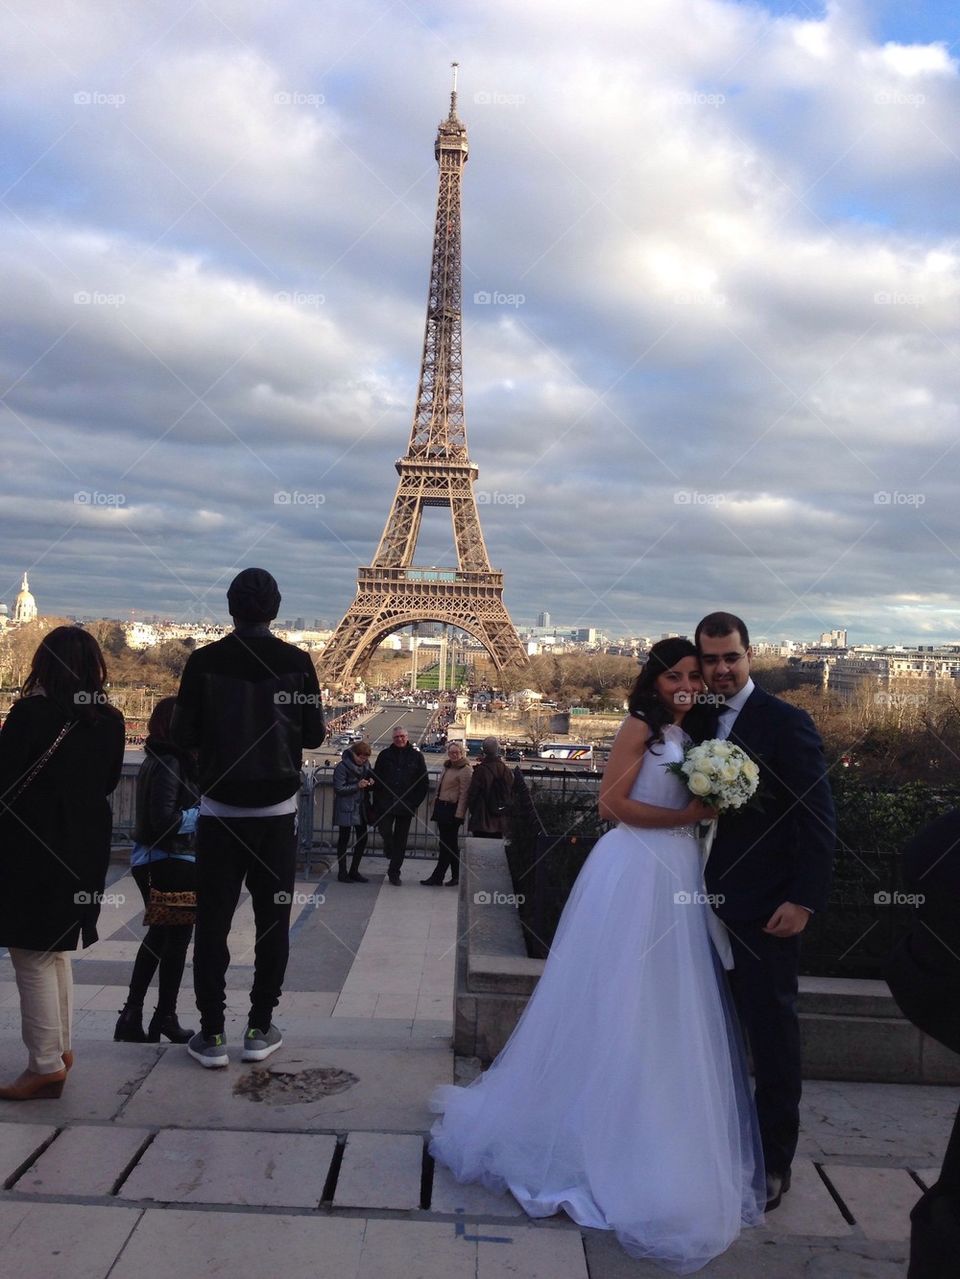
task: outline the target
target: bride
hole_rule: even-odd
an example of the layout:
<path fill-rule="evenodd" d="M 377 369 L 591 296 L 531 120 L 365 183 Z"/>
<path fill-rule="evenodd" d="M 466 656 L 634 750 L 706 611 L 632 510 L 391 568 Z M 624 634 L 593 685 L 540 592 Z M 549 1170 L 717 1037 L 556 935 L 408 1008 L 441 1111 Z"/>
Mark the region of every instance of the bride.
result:
<path fill-rule="evenodd" d="M 614 1230 L 626 1251 L 684 1275 L 700 1268 L 735 1241 L 742 1226 L 761 1223 L 766 1194 L 762 1154 L 738 1025 L 722 968 L 710 936 L 695 823 L 715 816 L 666 766 L 680 761 L 691 734 L 702 739 L 701 675 L 694 645 L 675 637 L 655 644 L 637 681 L 605 771 L 600 796 L 600 813 L 621 823 L 597 842 L 573 887 L 540 981 L 509 1040 L 489 1069 L 466 1088 L 443 1086 L 430 1101 L 443 1116 L 434 1124 L 430 1152 L 462 1182 L 479 1181 L 495 1192 L 508 1188 L 530 1217 L 547 1217 L 563 1209 L 581 1226 Z"/>

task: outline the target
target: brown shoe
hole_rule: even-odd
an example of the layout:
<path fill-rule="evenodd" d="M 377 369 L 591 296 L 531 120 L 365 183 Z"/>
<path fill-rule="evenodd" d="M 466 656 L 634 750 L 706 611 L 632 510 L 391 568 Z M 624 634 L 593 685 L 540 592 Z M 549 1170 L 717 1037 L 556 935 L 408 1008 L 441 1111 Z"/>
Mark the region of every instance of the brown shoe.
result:
<path fill-rule="evenodd" d="M 39 1074 L 26 1070 L 11 1084 L 0 1088 L 0 1100 L 23 1101 L 35 1099 L 46 1099 L 59 1098 L 62 1093 L 67 1071 L 62 1070 L 44 1074 Z"/>

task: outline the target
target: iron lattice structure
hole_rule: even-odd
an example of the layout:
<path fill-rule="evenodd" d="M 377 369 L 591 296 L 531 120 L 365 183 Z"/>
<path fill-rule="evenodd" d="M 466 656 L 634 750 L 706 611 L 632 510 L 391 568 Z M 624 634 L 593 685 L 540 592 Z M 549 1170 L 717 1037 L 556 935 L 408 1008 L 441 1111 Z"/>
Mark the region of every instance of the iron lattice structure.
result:
<path fill-rule="evenodd" d="M 364 672 L 377 645 L 392 632 L 419 621 L 443 622 L 469 633 L 482 644 L 499 668 L 527 663 L 526 653 L 502 600 L 503 574 L 491 568 L 480 524 L 474 489 L 479 469 L 468 457 L 463 389 L 461 313 L 461 180 L 468 153 L 467 130 L 458 117 L 455 79 L 449 115 L 440 125 L 434 149 L 440 174 L 423 351 L 414 417 L 407 454 L 396 462 L 400 482 L 372 565 L 358 569 L 357 595 L 325 649 L 321 674 L 333 686 Z M 457 556 L 457 568 L 416 568 L 413 561 L 425 506 L 450 508 Z"/>

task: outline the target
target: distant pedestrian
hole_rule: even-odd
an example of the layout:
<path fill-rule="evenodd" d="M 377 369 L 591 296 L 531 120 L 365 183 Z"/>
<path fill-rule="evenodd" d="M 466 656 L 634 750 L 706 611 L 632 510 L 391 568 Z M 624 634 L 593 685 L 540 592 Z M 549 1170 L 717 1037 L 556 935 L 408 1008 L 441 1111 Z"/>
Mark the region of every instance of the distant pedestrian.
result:
<path fill-rule="evenodd" d="M 397 886 L 401 884 L 400 872 L 405 856 L 409 829 L 414 815 L 426 796 L 429 783 L 426 765 L 422 755 L 410 742 L 406 730 L 398 725 L 393 729 L 391 745 L 379 753 L 374 769 L 376 785 L 374 796 L 376 821 L 388 862 L 388 882 Z"/>
<path fill-rule="evenodd" d="M 325 732 L 318 678 L 308 653 L 270 634 L 269 623 L 277 616 L 281 598 L 275 579 L 263 569 L 247 568 L 233 580 L 226 595 L 235 629 L 223 639 L 193 651 L 184 669 L 171 734 L 183 748 L 199 750 L 200 811 L 197 842 L 198 900 L 194 950 L 194 985 L 202 1026 L 186 1047 L 192 1057 L 206 1067 L 224 1067 L 229 1061 L 224 1037 L 229 930 L 244 881 L 252 899 L 256 935 L 250 1011 L 243 1041 L 243 1061 L 262 1061 L 281 1046 L 282 1036 L 271 1017 L 279 1000 L 289 952 L 289 926 L 296 867 L 296 820 L 303 749 L 321 746 Z"/>
<path fill-rule="evenodd" d="M 344 751 L 333 775 L 334 801 L 334 823 L 338 828 L 337 861 L 338 859 L 338 882 L 368 882 L 367 878 L 359 873 L 359 867 L 367 846 L 368 828 L 372 818 L 370 793 L 375 784 L 373 771 L 370 765 L 371 747 L 366 741 L 358 741 Z M 346 855 L 352 836 L 353 840 L 352 861 L 348 872 Z"/>
<path fill-rule="evenodd" d="M 0 735 L 0 943 L 9 949 L 20 998 L 22 1033 L 28 1052 L 28 1067 L 13 1084 L 0 1089 L 0 1100 L 22 1100 L 58 1097 L 74 1058 L 71 1046 L 73 985 L 69 952 L 98 941 L 97 927 L 110 853 L 112 819 L 108 798 L 121 776 L 125 736 L 123 715 L 106 701 L 106 663 L 94 637 L 77 626 L 61 626 L 49 632 L 37 648 L 20 699 L 13 704 Z"/>
<path fill-rule="evenodd" d="M 432 875 L 420 882 L 425 885 L 442 886 L 447 869 L 451 871 L 450 885 L 458 885 L 460 864 L 459 853 L 459 830 L 467 811 L 467 803 L 471 780 L 471 770 L 467 762 L 463 747 L 457 741 L 448 745 L 447 758 L 441 771 L 432 817 L 438 828 L 439 851 L 437 865 Z"/>
<path fill-rule="evenodd" d="M 137 777 L 134 841 L 130 870 L 143 898 L 147 914 L 170 914 L 170 907 L 151 906 L 151 888 L 160 893 L 186 894 L 193 904 L 193 910 L 181 906 L 179 913 L 187 922 L 151 922 L 135 959 L 128 995 L 115 1029 L 114 1039 L 123 1042 L 158 1042 L 162 1035 L 174 1043 L 185 1043 L 196 1033 L 181 1026 L 177 1016 L 177 1003 L 195 916 L 196 896 L 196 857 L 192 833 L 196 827 L 199 800 L 196 789 L 196 766 L 193 754 L 170 741 L 170 725 L 177 699 L 171 696 L 158 701 L 149 719 L 144 759 Z M 143 1005 L 152 979 L 159 968 L 157 1007 L 145 1032 L 142 1023 Z"/>
<path fill-rule="evenodd" d="M 467 804 L 470 815 L 470 831 L 474 836 L 489 838 L 503 838 L 507 832 L 512 789 L 512 774 L 502 759 L 499 742 L 495 737 L 486 737 L 482 744 L 482 756 L 473 769 Z"/>

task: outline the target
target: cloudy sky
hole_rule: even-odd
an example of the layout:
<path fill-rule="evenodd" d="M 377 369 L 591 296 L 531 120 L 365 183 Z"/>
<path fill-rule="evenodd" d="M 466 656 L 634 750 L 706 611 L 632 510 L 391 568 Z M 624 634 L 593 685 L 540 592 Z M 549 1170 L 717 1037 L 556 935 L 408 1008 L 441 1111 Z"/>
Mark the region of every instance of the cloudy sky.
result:
<path fill-rule="evenodd" d="M 394 460 L 406 450 L 418 374 L 436 187 L 433 136 L 447 108 L 451 59 L 461 62 L 460 109 L 471 142 L 464 182 L 464 359 L 468 431 L 491 562 L 506 573 L 506 603 L 520 625 L 547 608 L 556 620 L 619 634 L 689 628 L 706 609 L 732 607 L 769 639 L 846 626 L 855 640 L 960 640 L 960 368 L 958 226 L 960 199 L 960 17 L 949 3 L 737 3 L 732 0 L 547 0 L 416 3 L 412 0 L 162 0 L 148 4 L 7 0 L 3 25 L 1 241 L 5 283 L 0 368 L 4 477 L 0 497 L 0 597 L 11 603 L 26 568 L 42 612 L 225 618 L 224 588 L 238 567 L 262 563 L 281 581 L 283 617 L 339 619 L 354 595 L 357 566 L 371 562 L 395 489 Z M 453 562 L 449 514 L 426 519 L 418 563 Z"/>

